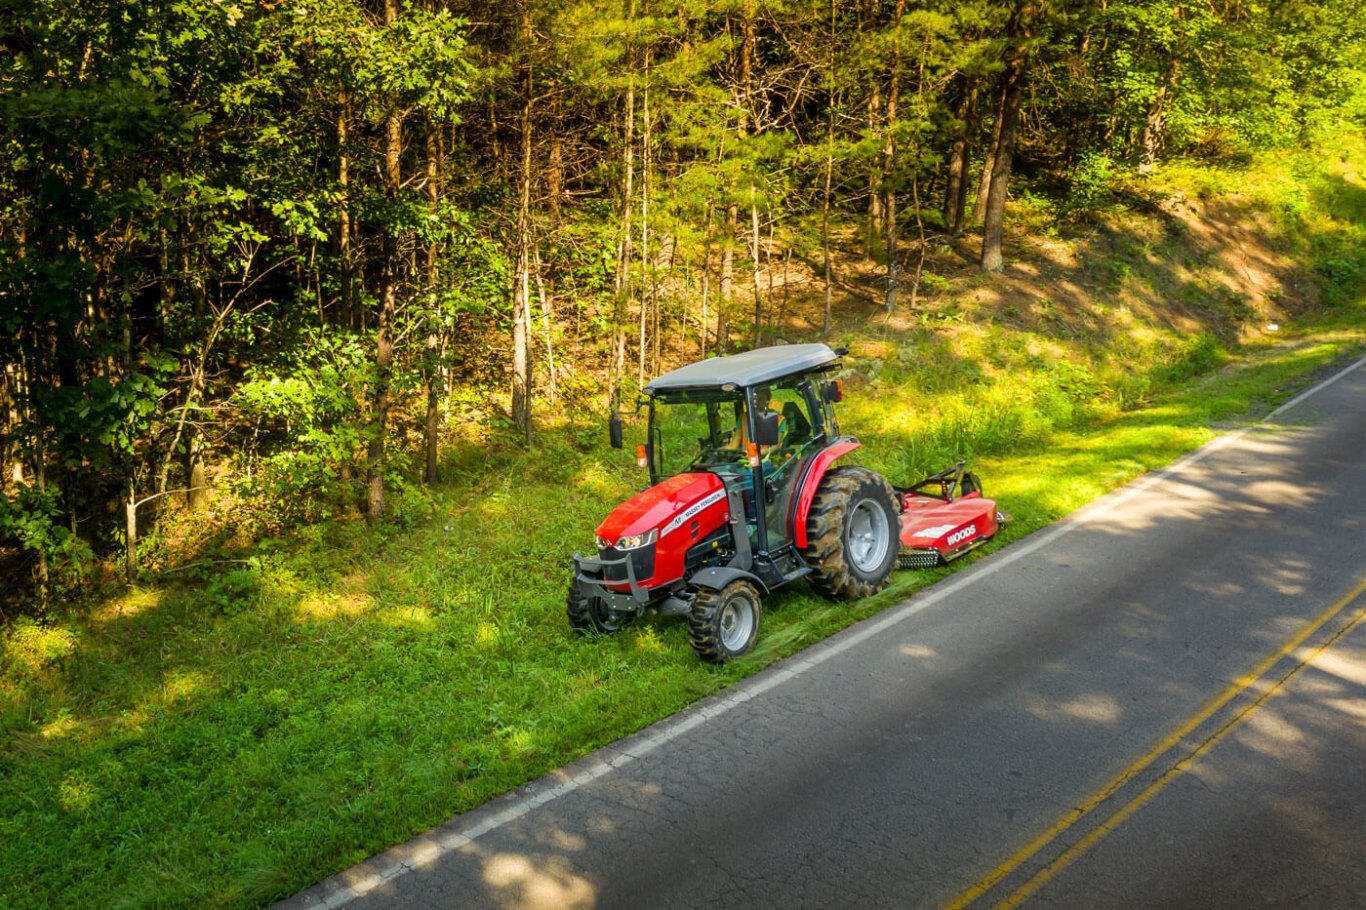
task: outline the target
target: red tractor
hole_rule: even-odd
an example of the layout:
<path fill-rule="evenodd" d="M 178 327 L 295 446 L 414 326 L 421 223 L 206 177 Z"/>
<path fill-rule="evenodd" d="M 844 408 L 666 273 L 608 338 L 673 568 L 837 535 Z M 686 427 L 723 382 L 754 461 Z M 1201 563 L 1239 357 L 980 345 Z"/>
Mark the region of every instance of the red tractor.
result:
<path fill-rule="evenodd" d="M 575 556 L 567 610 L 571 627 L 582 633 L 612 633 L 645 613 L 687 615 L 691 645 L 701 659 L 721 664 L 751 650 L 760 627 L 762 598 L 781 585 L 805 576 L 816 590 L 836 600 L 852 600 L 882 590 L 899 560 L 906 566 L 936 566 L 990 540 L 1004 518 L 961 465 L 899 490 L 870 468 L 832 464 L 861 445 L 854 437 L 841 435 L 833 406 L 842 399 L 841 385 L 829 377 L 845 354 L 820 343 L 771 347 L 702 361 L 667 373 L 648 384 L 637 408 L 648 407 L 648 442 L 637 450 L 640 465 L 649 469 L 652 486 L 620 505 L 597 529 L 598 556 Z M 612 446 L 622 447 L 622 420 L 615 414 L 610 423 Z"/>

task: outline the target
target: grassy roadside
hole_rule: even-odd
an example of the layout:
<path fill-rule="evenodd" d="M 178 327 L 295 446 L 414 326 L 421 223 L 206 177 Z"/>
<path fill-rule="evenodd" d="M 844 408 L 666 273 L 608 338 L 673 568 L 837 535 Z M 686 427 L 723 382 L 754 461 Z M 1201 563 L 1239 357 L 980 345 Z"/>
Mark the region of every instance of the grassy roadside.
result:
<path fill-rule="evenodd" d="M 605 448 L 601 426 L 569 421 L 546 430 L 535 453 L 497 442 L 453 453 L 450 483 L 407 504 L 401 521 L 373 531 L 346 522 L 317 525 L 257 545 L 238 562 L 179 573 L 45 625 L 22 622 L 3 639 L 0 696 L 0 907 L 131 906 L 255 906 L 283 896 L 651 722 L 900 599 L 944 573 L 900 571 L 885 594 L 853 605 L 832 605 L 797 586 L 770 599 L 756 654 L 721 670 L 695 661 L 680 622 L 644 622 L 611 639 L 584 641 L 570 636 L 562 611 L 569 553 L 591 546 L 592 529 L 613 505 L 642 482 L 629 458 Z M 1196 322 L 1229 309 L 1231 300 L 1177 270 L 1160 238 L 1129 257 L 1102 312 L 1075 310 L 1060 292 L 1034 296 L 1028 306 L 972 298 L 968 281 L 930 302 L 915 322 L 849 331 L 849 397 L 840 419 L 867 443 L 861 460 L 904 482 L 964 454 L 1015 520 L 1002 539 L 1016 539 L 1273 407 L 1318 372 L 1363 348 L 1366 302 L 1356 292 L 1311 319 L 1242 341 L 1142 317 L 1154 300 L 1172 292 Z M 1317 231 L 1300 251 L 1349 275 L 1353 263 Z"/>

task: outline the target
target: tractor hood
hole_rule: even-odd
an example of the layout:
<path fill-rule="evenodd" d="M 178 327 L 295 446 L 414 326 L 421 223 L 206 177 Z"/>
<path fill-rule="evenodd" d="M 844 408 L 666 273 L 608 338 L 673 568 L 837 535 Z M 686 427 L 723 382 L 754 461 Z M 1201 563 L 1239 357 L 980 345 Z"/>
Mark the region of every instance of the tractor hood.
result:
<path fill-rule="evenodd" d="M 673 532 L 707 509 L 719 506 L 723 511 L 726 496 L 723 483 L 716 475 L 709 473 L 685 473 L 671 477 L 631 498 L 615 509 L 597 529 L 597 537 L 610 546 L 614 546 L 621 538 L 646 534 L 653 530 L 662 538 Z"/>

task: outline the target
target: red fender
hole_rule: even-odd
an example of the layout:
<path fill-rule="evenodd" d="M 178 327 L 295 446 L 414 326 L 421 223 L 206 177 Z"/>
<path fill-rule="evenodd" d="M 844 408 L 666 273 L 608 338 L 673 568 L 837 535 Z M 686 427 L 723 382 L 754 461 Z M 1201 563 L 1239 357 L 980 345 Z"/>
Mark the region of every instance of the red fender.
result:
<path fill-rule="evenodd" d="M 794 541 L 797 549 L 804 549 L 807 545 L 807 517 L 820 483 L 832 462 L 843 455 L 848 453 L 862 445 L 856 441 L 846 441 L 837 443 L 821 451 L 815 458 L 808 472 L 797 500 L 794 515 Z"/>

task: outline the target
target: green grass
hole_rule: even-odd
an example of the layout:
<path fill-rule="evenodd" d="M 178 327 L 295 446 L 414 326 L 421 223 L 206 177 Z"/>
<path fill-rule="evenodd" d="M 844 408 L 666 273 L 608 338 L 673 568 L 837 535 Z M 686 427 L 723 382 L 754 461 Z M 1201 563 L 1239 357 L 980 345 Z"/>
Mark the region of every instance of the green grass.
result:
<path fill-rule="evenodd" d="M 313 525 L 255 545 L 236 561 L 183 572 L 40 624 L 21 620 L 0 643 L 0 907 L 259 907 L 642 727 L 906 596 L 949 570 L 898 572 L 884 594 L 850 605 L 830 604 L 797 585 L 769 598 L 755 654 L 722 669 L 696 662 L 679 620 L 641 622 L 614 637 L 587 641 L 569 634 L 563 604 L 571 551 L 591 549 L 593 528 L 617 502 L 644 483 L 628 455 L 607 449 L 601 427 L 547 426 L 531 454 L 500 440 L 451 451 L 446 484 L 430 493 L 411 491 L 399 504 L 400 521 L 374 529 L 346 521 Z M 1329 287 L 1334 307 L 1268 341 L 1241 346 L 1140 324 L 1134 332 L 1074 318 L 1044 304 L 1032 329 L 976 311 L 915 326 L 854 332 L 842 426 L 865 440 L 860 460 L 904 483 L 965 456 L 1014 518 L 999 543 L 1020 538 L 1122 484 L 1269 410 L 1322 369 L 1362 348 L 1366 297 L 1345 265 Z M 1339 218 L 1296 239 L 1315 269 L 1314 245 L 1349 263 L 1356 193 L 1338 187 Z"/>

